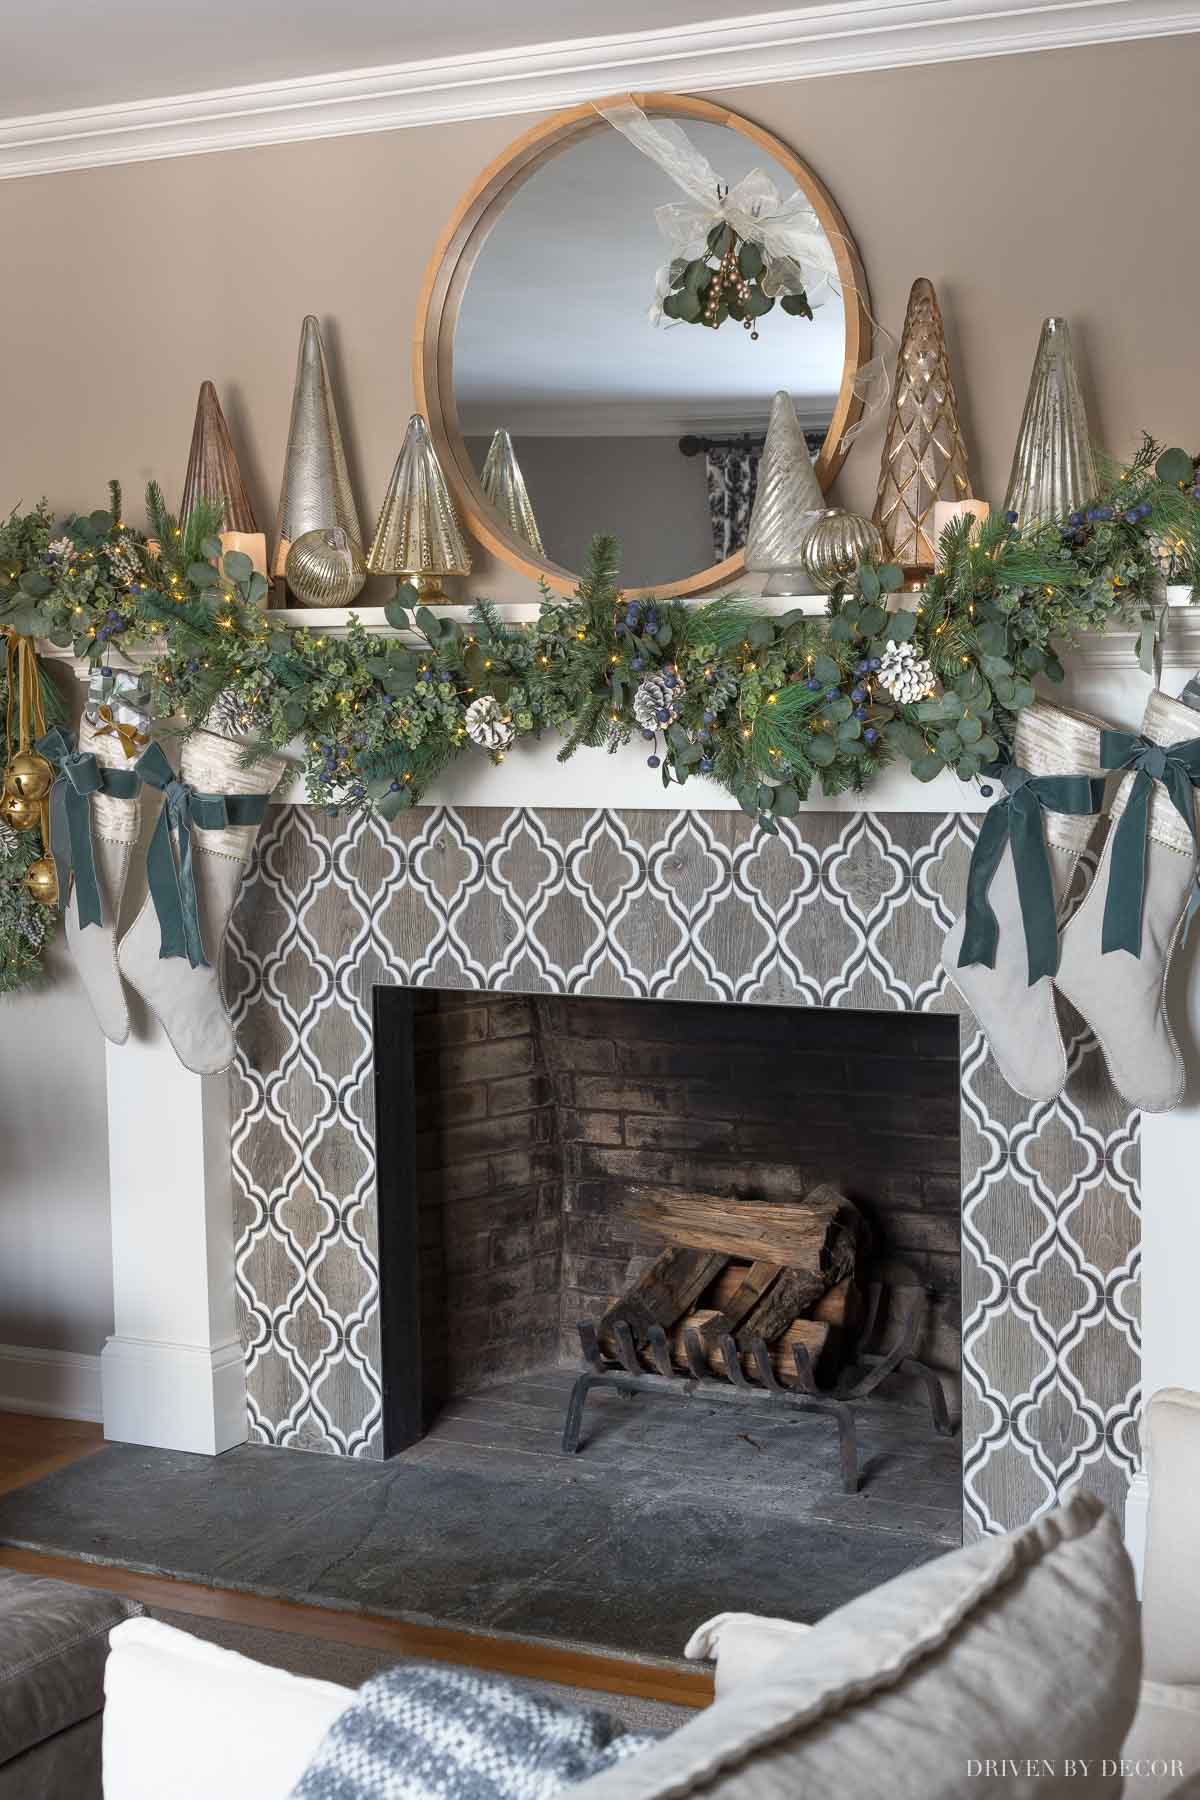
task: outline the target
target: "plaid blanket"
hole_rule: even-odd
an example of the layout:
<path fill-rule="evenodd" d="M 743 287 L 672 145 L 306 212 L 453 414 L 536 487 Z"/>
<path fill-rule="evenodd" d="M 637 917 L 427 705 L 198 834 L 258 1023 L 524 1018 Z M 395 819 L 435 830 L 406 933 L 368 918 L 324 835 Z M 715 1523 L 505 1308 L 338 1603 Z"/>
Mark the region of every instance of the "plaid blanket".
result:
<path fill-rule="evenodd" d="M 374 1677 L 360 1689 L 355 1702 L 335 1721 L 294 1790 L 291 1800 L 545 1800 L 649 1747 L 662 1734 L 625 1732 L 620 1722 L 601 1711 L 571 1709 L 504 1680 L 449 1667 L 402 1664 Z"/>

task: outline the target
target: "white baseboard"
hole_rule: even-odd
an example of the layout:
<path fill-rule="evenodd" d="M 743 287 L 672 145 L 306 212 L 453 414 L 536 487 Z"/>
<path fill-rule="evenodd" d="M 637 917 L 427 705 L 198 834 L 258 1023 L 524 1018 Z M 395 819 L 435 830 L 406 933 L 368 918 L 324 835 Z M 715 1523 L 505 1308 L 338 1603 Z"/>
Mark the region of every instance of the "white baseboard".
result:
<path fill-rule="evenodd" d="M 30 1414 L 99 1423 L 102 1418 L 101 1393 L 101 1366 L 99 1356 L 23 1346 L 0 1345 L 0 1411 Z"/>
<path fill-rule="evenodd" d="M 211 1347 L 114 1336 L 107 1340 L 100 1359 L 104 1426 L 106 1439 L 213 1456 L 246 1441 L 248 1434 L 244 1354 L 237 1339 Z"/>

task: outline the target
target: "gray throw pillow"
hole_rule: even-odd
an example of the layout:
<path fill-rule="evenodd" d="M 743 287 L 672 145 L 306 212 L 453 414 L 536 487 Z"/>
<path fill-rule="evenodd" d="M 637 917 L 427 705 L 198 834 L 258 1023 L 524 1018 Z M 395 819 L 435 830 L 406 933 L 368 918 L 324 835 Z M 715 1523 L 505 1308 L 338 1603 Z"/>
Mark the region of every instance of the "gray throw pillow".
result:
<path fill-rule="evenodd" d="M 1095 1498 L 1078 1494 L 1067 1506 L 1006 1537 L 989 1538 L 915 1569 L 830 1615 L 749 1683 L 625 1765 L 582 1782 L 571 1800 L 827 1800 L 964 1800 L 1104 1800 L 1121 1794 L 1120 1755 L 1137 1704 L 1141 1651 L 1133 1573 L 1116 1523 Z"/>

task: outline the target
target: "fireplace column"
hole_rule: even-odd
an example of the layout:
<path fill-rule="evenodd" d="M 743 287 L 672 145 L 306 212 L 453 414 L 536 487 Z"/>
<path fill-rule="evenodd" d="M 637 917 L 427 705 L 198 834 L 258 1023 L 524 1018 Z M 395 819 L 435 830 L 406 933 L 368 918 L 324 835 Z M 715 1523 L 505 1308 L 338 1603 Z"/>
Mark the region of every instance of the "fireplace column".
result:
<path fill-rule="evenodd" d="M 237 1330 L 234 1298 L 230 1097 L 228 1075 L 201 1078 L 181 1068 L 160 1025 L 135 1003 L 130 1041 L 119 1047 L 106 1046 L 114 1311 L 114 1331 L 100 1355 L 105 1438 L 212 1455 L 245 1441 L 248 1436 L 244 1360 Z"/>

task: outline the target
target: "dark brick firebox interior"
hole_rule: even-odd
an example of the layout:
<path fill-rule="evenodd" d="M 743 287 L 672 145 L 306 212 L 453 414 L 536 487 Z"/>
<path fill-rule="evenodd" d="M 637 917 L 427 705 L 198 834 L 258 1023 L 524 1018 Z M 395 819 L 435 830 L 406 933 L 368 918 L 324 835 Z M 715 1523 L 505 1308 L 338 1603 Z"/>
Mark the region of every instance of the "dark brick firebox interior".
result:
<path fill-rule="evenodd" d="M 642 1181 L 744 1197 L 792 1198 L 820 1180 L 836 1183 L 867 1215 L 888 1277 L 924 1285 L 934 1299 L 921 1355 L 956 1380 L 960 1345 L 959 1021 L 943 1016 L 787 1007 L 380 988 L 375 997 L 383 1313 L 391 1450 L 413 1441 L 449 1398 L 534 1370 L 579 1363 L 577 1320 L 597 1316 L 650 1259 L 654 1246 L 633 1236 L 621 1213 L 627 1186 Z M 416 1359 L 424 1372 L 418 1416 L 410 1366 Z"/>

